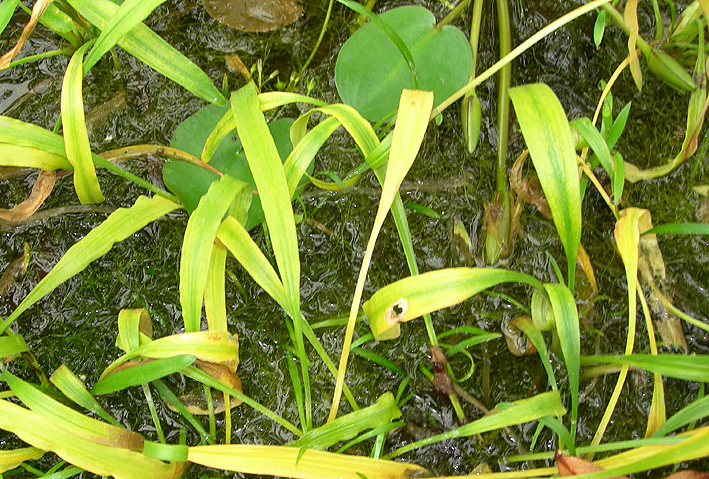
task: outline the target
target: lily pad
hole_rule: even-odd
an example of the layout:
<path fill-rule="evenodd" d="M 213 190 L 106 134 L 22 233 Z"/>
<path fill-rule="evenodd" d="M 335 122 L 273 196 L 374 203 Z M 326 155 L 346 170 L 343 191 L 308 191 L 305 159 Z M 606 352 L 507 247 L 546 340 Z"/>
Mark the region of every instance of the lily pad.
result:
<path fill-rule="evenodd" d="M 175 194 L 190 214 L 196 208 L 201 198 L 207 191 L 212 182 L 218 179 L 217 175 L 201 167 L 183 161 L 171 160 L 165 163 L 163 169 L 163 180 L 168 189 Z M 222 116 L 229 110 L 230 106 L 207 105 L 185 120 L 178 126 L 169 145 L 199 158 L 209 135 Z M 255 189 L 256 187 L 239 139 L 235 129 L 221 141 L 208 164 L 223 173 L 248 183 Z M 268 124 L 282 161 L 286 159 L 292 148 L 289 132 L 293 119 L 279 119 Z M 253 196 L 245 228 L 250 229 L 263 221 L 263 213 L 258 195 Z"/>
<path fill-rule="evenodd" d="M 235 29 L 248 32 L 265 32 L 274 30 L 294 22 L 299 18 L 302 12 L 302 5 L 295 0 L 203 0 L 203 4 L 209 15 L 220 23 L 225 24 Z"/>
<path fill-rule="evenodd" d="M 369 121 L 378 121 L 396 111 L 402 89 L 414 87 L 410 69 L 400 52 L 385 33 L 372 22 L 366 24 L 351 36 L 340 50 L 335 68 L 335 81 L 340 96 L 345 103 L 355 108 Z M 437 31 L 435 17 L 426 9 L 416 6 L 404 6 L 384 12 L 380 16 L 401 38 L 410 51 L 414 61 L 420 90 L 434 91 L 434 107 L 467 83 L 472 70 L 472 52 L 468 40 L 460 30 L 451 26 L 446 26 Z"/>

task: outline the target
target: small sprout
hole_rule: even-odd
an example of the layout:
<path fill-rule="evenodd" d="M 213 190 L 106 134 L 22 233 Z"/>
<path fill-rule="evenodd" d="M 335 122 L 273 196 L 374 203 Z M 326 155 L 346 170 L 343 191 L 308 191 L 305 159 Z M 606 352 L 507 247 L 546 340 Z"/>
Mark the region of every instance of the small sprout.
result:
<path fill-rule="evenodd" d="M 464 140 L 468 152 L 472 154 L 476 148 L 480 136 L 481 128 L 481 103 L 474 90 L 463 98 L 461 105 L 461 117 Z"/>
<path fill-rule="evenodd" d="M 503 324 L 502 328 L 509 351 L 515 356 L 520 357 L 534 354 L 537 352 L 536 348 L 529 340 L 525 338 L 522 332 L 521 323 L 531 323 L 532 319 L 528 316 L 521 316 Z"/>

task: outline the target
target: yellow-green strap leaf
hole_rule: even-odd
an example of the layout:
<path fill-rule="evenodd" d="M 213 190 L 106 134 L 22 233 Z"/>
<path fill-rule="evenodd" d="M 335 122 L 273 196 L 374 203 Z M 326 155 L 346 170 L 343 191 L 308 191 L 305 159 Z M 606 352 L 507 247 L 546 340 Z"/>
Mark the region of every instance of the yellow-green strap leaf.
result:
<path fill-rule="evenodd" d="M 227 321 L 225 295 L 225 266 L 227 254 L 227 249 L 220 241 L 216 241 L 213 246 L 208 275 L 205 287 L 204 296 L 205 313 L 207 317 L 208 331 L 227 331 Z"/>
<path fill-rule="evenodd" d="M 99 381 L 91 390 L 91 394 L 96 395 L 103 395 L 122 390 L 127 388 L 154 381 L 168 375 L 173 374 L 187 367 L 193 363 L 196 358 L 194 355 L 181 355 L 147 362 L 131 367 L 126 368 L 119 370 Z"/>
<path fill-rule="evenodd" d="M 66 365 L 62 365 L 51 375 L 50 380 L 66 397 L 85 409 L 95 414 L 111 424 L 118 427 L 122 427 L 111 415 L 107 413 L 94 397 L 89 393 L 84 384 Z"/>
<path fill-rule="evenodd" d="M 4 451 L 0 451 L 0 473 L 13 469 L 18 466 L 24 461 L 38 459 L 44 454 L 44 451 L 34 447 L 27 447 L 18 449 Z"/>
<path fill-rule="evenodd" d="M 71 170 L 73 167 L 65 157 L 53 154 L 39 149 L 28 147 L 18 146 L 6 143 L 0 143 L 0 164 L 4 166 L 36 168 L 47 171 L 52 171 L 60 169 L 67 170 Z"/>
<path fill-rule="evenodd" d="M 93 229 L 82 239 L 70 248 L 48 274 L 33 289 L 16 309 L 4 322 L 0 323 L 0 334 L 10 324 L 18 318 L 20 314 L 65 281 L 83 271 L 91 262 L 107 253 L 115 243 L 125 239 L 155 220 L 180 207 L 180 205 L 168 199 L 158 196 L 151 198 L 140 196 L 131 208 L 120 208 L 115 211 L 102 223 Z"/>
<path fill-rule="evenodd" d="M 247 184 L 228 175 L 223 175 L 218 181 L 214 181 L 205 195 L 201 198 L 198 206 L 190 216 L 186 229 L 183 241 L 180 265 L 180 301 L 182 309 L 182 314 L 186 332 L 200 331 L 201 313 L 212 248 L 221 222 L 237 195 L 245 189 L 250 188 Z"/>
<path fill-rule="evenodd" d="M 82 95 L 83 65 L 83 55 L 91 44 L 87 43 L 74 53 L 65 72 L 61 95 L 61 111 L 66 153 L 67 160 L 74 166 L 74 183 L 77 196 L 82 204 L 97 203 L 104 201 L 96 174 L 86 126 Z"/>

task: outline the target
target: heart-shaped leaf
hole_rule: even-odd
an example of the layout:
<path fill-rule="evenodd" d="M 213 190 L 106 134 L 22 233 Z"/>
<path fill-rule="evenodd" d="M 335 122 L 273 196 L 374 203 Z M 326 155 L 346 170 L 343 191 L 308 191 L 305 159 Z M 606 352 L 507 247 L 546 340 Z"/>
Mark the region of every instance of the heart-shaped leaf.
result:
<path fill-rule="evenodd" d="M 196 208 L 201 198 L 208 190 L 212 182 L 219 178 L 216 174 L 192 164 L 180 161 L 165 162 L 163 169 L 163 179 L 167 188 L 177 196 L 180 201 L 190 213 Z M 179 125 L 174 134 L 170 146 L 188 153 L 199 158 L 209 135 L 229 108 L 212 105 L 208 105 L 198 111 Z M 223 139 L 212 156 L 209 165 L 228 175 L 245 182 L 256 188 L 239 139 L 235 130 Z M 268 124 L 282 161 L 286 159 L 292 148 L 289 135 L 289 130 L 293 120 L 289 119 L 279 119 Z M 248 214 L 246 228 L 250 229 L 264 220 L 259 197 L 254 195 Z"/>
<path fill-rule="evenodd" d="M 377 121 L 396 111 L 402 90 L 414 88 L 411 71 L 400 51 L 383 31 L 373 23 L 368 23 L 358 30 L 343 46 L 338 56 L 335 69 L 336 86 L 344 103 L 353 106 L 369 121 Z M 436 19 L 427 9 L 416 6 L 406 6 L 390 10 L 380 15 L 381 19 L 393 29 L 403 41 L 413 57 L 418 79 L 418 89 L 434 91 L 434 108 L 468 81 L 472 68 L 472 54 L 469 42 L 461 31 L 454 27 L 446 26 L 439 30 L 435 29 Z"/>

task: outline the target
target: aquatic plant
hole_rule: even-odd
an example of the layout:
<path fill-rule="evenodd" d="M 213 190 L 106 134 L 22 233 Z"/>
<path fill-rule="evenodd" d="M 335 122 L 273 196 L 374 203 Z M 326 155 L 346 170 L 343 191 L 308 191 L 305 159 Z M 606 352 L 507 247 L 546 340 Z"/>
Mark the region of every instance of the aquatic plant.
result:
<path fill-rule="evenodd" d="M 456 91 L 386 85 L 377 80 L 394 108 L 381 99 L 382 111 L 368 111 L 361 92 L 341 93 L 346 104 L 328 104 L 300 93 L 260 92 L 252 81 L 225 97 L 199 68 L 141 23 L 161 2 L 126 1 L 119 7 L 108 1 L 67 0 L 54 9 L 50 2 L 37 1 L 30 24 L 38 22 L 46 8 L 62 26 L 54 30 L 75 47 L 64 76 L 60 115 L 54 132 L 8 117 L 0 117 L 0 164 L 73 172 L 76 195 L 81 203 L 101 202 L 104 197 L 95 168 L 102 167 L 149 190 L 153 197 L 141 196 L 128 208 L 119 208 L 77 242 L 0 325 L 1 380 L 10 388 L 0 395 L 0 427 L 32 446 L 0 452 L 0 472 L 11 470 L 52 451 L 71 466 L 60 472 L 64 477 L 85 471 L 117 477 L 179 477 L 191 463 L 235 472 L 296 477 L 415 477 L 429 473 L 427 464 L 389 460 L 433 443 L 476 435 L 537 421 L 536 439 L 546 429 L 553 432 L 556 446 L 571 455 L 630 449 L 594 462 L 600 469 L 590 477 L 607 477 L 638 472 L 709 456 L 709 426 L 691 427 L 681 434 L 669 434 L 707 417 L 702 397 L 667 419 L 662 377 L 709 382 L 707 355 L 659 354 L 647 301 L 640 283 L 643 269 L 660 270 L 656 233 L 708 234 L 706 225 L 664 225 L 653 229 L 649 210 L 620 206 L 625 181 L 632 169 L 614 149 L 630 113 L 627 108 L 613 119 L 610 90 L 617 75 L 609 80 L 598 106 L 605 109 L 600 129 L 587 117 L 570 122 L 556 94 L 545 84 L 525 84 L 508 90 L 542 193 L 536 204 L 545 204 L 567 259 L 565 271 L 551 258 L 557 281 L 545 281 L 532 274 L 498 268 L 443 268 L 419 274 L 400 187 L 417 157 L 431 121 L 550 32 L 600 6 L 615 20 L 617 12 L 603 0 L 592 1 L 545 27 L 479 75 L 470 76 L 471 63 L 455 62 L 464 74 Z M 361 306 L 372 332 L 357 342 L 394 340 L 401 335 L 401 324 L 423 316 L 433 361 L 431 375 L 437 389 L 458 405 L 453 371 L 444 358 L 462 352 L 473 362 L 469 348 L 502 336 L 470 327 L 458 328 L 456 341 L 444 345 L 429 314 L 450 307 L 505 283 L 523 285 L 516 303 L 528 305 L 531 321 L 517 323 L 538 353 L 547 378 L 543 391 L 498 404 L 492 412 L 442 433 L 387 449 L 387 433 L 402 426 L 403 392 L 410 378 L 403 378 L 396 395 L 388 391 L 363 408 L 345 381 Z M 118 315 L 116 346 L 124 353 L 106 368 L 90 389 L 66 367 L 61 367 L 47 380 L 14 322 L 33 305 L 134 233 L 179 208 L 189 212 L 181 247 L 179 290 L 183 332 L 154 339 L 149 315 L 145 309 L 122 309 Z M 382 188 L 340 345 L 340 360 L 337 369 L 302 310 L 297 224 L 292 203 L 306 180 L 321 188 L 349 188 L 371 168 Z M 94 155 L 88 139 L 82 99 L 82 77 L 115 44 L 213 105 L 201 110 L 177 129 L 171 146 L 140 145 Z M 260 404 L 259 399 L 240 389 L 238 338 L 229 331 L 225 282 L 228 253 L 282 311 L 272 325 L 289 330 L 288 369 L 296 405 L 297 424 Z M 628 292 L 628 333 L 624 355 L 582 356 L 576 264 L 591 283 L 593 269 L 581 245 L 583 201 L 589 181 L 606 202 L 615 220 L 614 239 L 624 266 Z M 600 445 L 631 366 L 654 374 L 653 400 L 648 416 L 647 438 Z M 582 365 L 621 365 L 616 387 L 590 446 L 577 437 Z M 390 210 L 412 275 L 380 288 L 361 305 L 376 244 Z M 363 164 L 331 185 L 309 175 L 316 154 L 340 126 L 353 138 Z M 270 445 L 231 444 L 231 409 L 238 404 L 255 409 L 288 432 L 293 441 Z M 104 409 L 97 397 L 140 386 L 152 418 L 157 442 L 123 426 Z M 171 158 L 162 173 L 169 192 L 131 174 L 107 160 L 150 153 Z M 434 33 L 430 13 L 409 7 L 382 15 L 361 29 L 363 42 L 396 38 L 376 30 L 409 18 L 433 37 L 447 30 Z M 703 43 L 698 42 L 696 68 L 703 81 L 691 89 L 687 136 L 681 152 L 685 160 L 701 127 L 706 96 Z M 199 436 L 200 445 L 187 445 L 184 434 L 168 442 L 152 396 L 156 391 Z M 333 396 L 327 421 L 318 424 L 310 376 L 315 353 L 329 373 Z M 202 384 L 210 430 L 194 417 L 199 411 L 178 397 L 164 379 L 177 374 Z M 386 74 L 397 69 L 414 78 L 431 65 L 415 53 L 418 37 L 389 50 Z M 645 316 L 650 354 L 633 354 L 638 298 Z M 679 63 L 651 51 L 648 58 L 665 79 L 683 80 Z M 291 104 L 308 105 L 308 109 L 291 122 L 267 122 L 267 112 Z M 339 451 L 374 437 L 372 458 L 325 451 L 341 443 Z M 671 312 L 705 332 L 707 323 L 681 312 L 657 288 L 652 291 Z M 542 331 L 552 331 L 564 369 L 555 373 Z M 361 72 L 355 67 L 341 68 L 342 86 L 362 88 Z M 637 73 L 634 44 L 641 45 L 636 26 L 630 25 L 631 52 L 624 64 Z M 523 454 L 510 460 L 558 459 L 564 456 L 547 450 L 538 454 Z M 216 444 L 216 410 L 224 412 L 224 444 Z M 269 242 L 260 246 L 248 231 L 262 222 Z M 396 109 L 395 120 L 379 133 L 371 124 Z M 39 385 L 26 382 L 21 359 L 38 373 Z M 558 469 L 531 467 L 518 475 L 549 476 Z M 396 364 L 370 351 L 368 358 L 397 373 Z M 599 164 L 610 180 L 610 197 L 594 172 Z M 1 3 L 0 19 L 10 16 L 17 2 Z M 628 1 L 623 21 L 631 23 L 635 3 Z M 352 412 L 339 414 L 343 394 Z M 607 370 L 591 369 L 585 375 L 601 374 Z M 468 43 L 464 42 L 462 58 L 468 58 Z M 48 474 L 59 473 L 60 461 Z"/>

